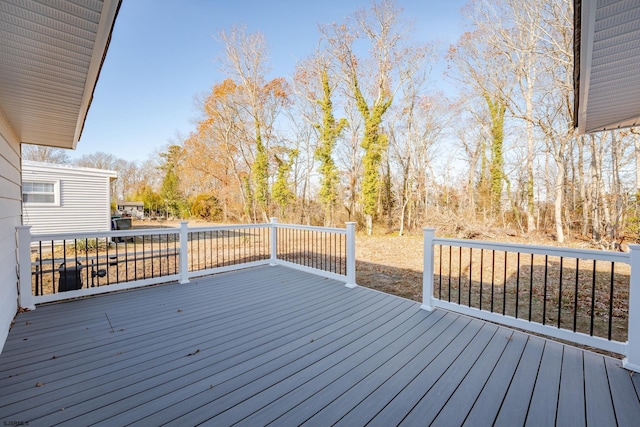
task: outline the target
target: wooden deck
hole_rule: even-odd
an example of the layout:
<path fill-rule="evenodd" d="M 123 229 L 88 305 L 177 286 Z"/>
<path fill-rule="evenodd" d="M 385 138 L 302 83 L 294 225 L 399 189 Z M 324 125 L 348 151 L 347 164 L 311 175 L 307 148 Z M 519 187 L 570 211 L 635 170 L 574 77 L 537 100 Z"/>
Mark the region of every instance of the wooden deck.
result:
<path fill-rule="evenodd" d="M 421 310 L 417 303 L 364 288 L 349 289 L 337 282 L 282 267 L 265 266 L 203 278 L 186 285 L 170 284 L 44 306 L 18 316 L 0 358 L 0 422 L 28 422 L 30 426 L 75 425 L 216 425 L 342 425 L 346 426 L 441 425 L 557 425 L 632 426 L 640 421 L 640 378 L 621 368 L 621 361 L 449 312 Z"/>

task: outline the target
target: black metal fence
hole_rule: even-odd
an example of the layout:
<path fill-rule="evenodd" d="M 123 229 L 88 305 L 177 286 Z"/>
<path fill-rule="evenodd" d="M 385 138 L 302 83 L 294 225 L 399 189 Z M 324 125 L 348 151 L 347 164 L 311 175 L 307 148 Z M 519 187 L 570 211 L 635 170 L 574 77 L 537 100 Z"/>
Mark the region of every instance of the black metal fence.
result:
<path fill-rule="evenodd" d="M 196 229 L 190 229 L 188 237 L 189 264 L 188 269 L 192 272 L 214 269 L 222 267 L 244 264 L 270 259 L 270 227 L 266 225 L 248 226 L 211 227 Z"/>
<path fill-rule="evenodd" d="M 630 270 L 626 254 L 611 253 L 605 257 L 601 251 L 588 251 L 561 249 L 550 250 L 524 246 L 508 248 L 494 248 L 485 243 L 469 244 L 449 243 L 444 239 L 438 239 L 438 244 L 434 244 L 434 275 L 433 294 L 436 299 L 489 312 L 615 341 L 625 342 L 627 338 L 627 328 Z"/>
<path fill-rule="evenodd" d="M 38 241 L 36 246 L 31 246 L 32 283 L 33 295 L 38 296 L 88 288 L 106 286 L 121 283 L 177 275 L 180 255 L 178 236 L 175 232 L 158 232 L 134 236 L 79 238 L 59 240 Z"/>
<path fill-rule="evenodd" d="M 342 275 L 347 275 L 347 235 L 344 229 L 325 228 L 317 227 L 312 228 L 293 225 L 277 225 L 277 259 L 302 266 Z"/>

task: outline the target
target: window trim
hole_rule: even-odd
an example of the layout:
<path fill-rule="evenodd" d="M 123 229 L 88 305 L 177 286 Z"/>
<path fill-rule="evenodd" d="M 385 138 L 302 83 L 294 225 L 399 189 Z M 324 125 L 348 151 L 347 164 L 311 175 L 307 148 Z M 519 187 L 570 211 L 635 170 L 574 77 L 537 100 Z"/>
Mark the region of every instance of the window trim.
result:
<path fill-rule="evenodd" d="M 48 180 L 40 179 L 30 179 L 26 180 L 23 180 L 21 187 L 22 204 L 28 206 L 40 206 L 47 207 L 60 206 L 60 180 L 52 179 Z M 38 183 L 53 184 L 54 202 L 24 202 L 24 183 Z M 31 193 L 34 194 L 50 194 L 48 193 Z"/>

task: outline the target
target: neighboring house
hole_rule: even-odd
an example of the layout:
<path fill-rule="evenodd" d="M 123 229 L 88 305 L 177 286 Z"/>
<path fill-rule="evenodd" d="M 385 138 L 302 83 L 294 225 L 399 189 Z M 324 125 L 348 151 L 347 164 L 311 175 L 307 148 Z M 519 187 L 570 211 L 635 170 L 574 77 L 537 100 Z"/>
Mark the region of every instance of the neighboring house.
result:
<path fill-rule="evenodd" d="M 111 229 L 110 192 L 110 182 L 118 177 L 115 171 L 27 161 L 22 161 L 22 202 L 23 214 L 22 219 L 23 225 L 30 225 L 32 233 L 51 233 L 85 231 L 107 231 Z"/>
<path fill-rule="evenodd" d="M 124 216 L 129 216 L 135 218 L 140 219 L 144 218 L 144 202 L 140 201 L 117 201 L 117 213 Z"/>
<path fill-rule="evenodd" d="M 21 144 L 27 143 L 74 149 L 79 141 L 98 78 L 107 50 L 121 0 L 70 1 L 62 0 L 46 4 L 29 0 L 14 2 L 0 0 L 0 112 L 0 352 L 4 344 L 12 321 L 18 309 L 18 270 L 16 228 L 22 224 Z"/>

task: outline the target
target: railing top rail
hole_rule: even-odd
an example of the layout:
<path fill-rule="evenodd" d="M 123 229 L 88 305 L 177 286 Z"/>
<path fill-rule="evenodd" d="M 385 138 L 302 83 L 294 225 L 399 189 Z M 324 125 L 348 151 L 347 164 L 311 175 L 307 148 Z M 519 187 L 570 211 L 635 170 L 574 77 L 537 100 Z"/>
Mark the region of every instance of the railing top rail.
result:
<path fill-rule="evenodd" d="M 164 234 L 180 234 L 180 228 L 168 227 L 166 228 L 142 229 L 119 230 L 107 231 L 87 231 L 67 233 L 53 233 L 31 234 L 31 242 L 58 240 L 67 240 L 93 238 L 118 237 Z"/>
<path fill-rule="evenodd" d="M 605 261 L 629 263 L 630 257 L 629 252 L 618 252 L 595 250 L 583 249 L 563 248 L 551 246 L 533 245 L 493 242 L 446 238 L 434 238 L 432 243 L 450 246 L 464 247 L 495 250 L 501 251 L 554 256 L 596 260 Z"/>
<path fill-rule="evenodd" d="M 295 229 L 315 231 L 331 233 L 338 234 L 346 234 L 347 231 L 346 228 L 329 227 L 309 226 L 303 225 L 289 224 L 273 223 L 272 225 L 278 228 L 282 228 Z"/>
<path fill-rule="evenodd" d="M 218 231 L 234 230 L 243 229 L 252 229 L 269 228 L 272 224 L 261 223 L 257 224 L 252 224 L 230 225 L 210 226 L 192 227 L 188 227 L 188 232 L 195 232 Z"/>

